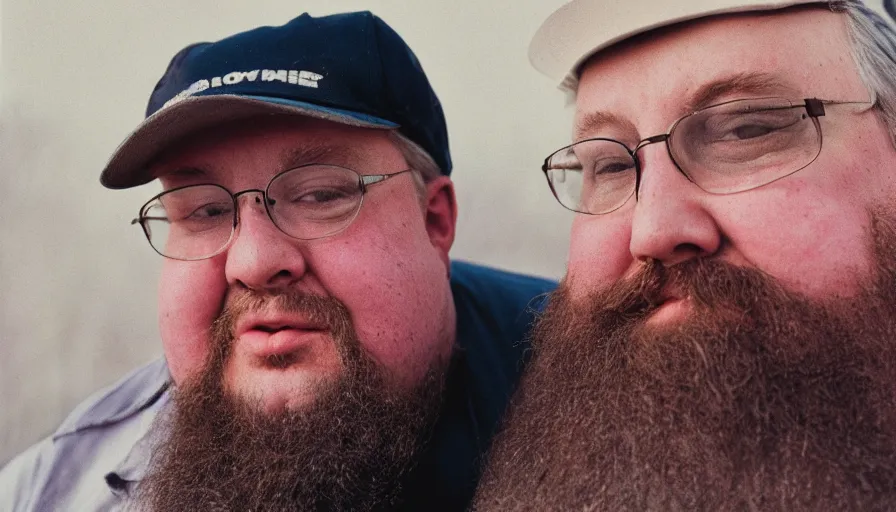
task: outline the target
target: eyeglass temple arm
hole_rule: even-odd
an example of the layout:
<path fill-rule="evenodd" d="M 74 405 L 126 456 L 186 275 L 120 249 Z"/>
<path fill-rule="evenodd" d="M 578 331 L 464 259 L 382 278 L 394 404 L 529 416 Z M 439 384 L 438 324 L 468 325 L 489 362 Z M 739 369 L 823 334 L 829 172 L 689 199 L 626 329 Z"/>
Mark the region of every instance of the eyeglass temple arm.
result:
<path fill-rule="evenodd" d="M 146 216 L 144 217 L 139 217 L 134 219 L 129 223 L 132 225 L 136 224 L 141 223 L 146 220 L 155 220 L 166 221 L 169 219 L 166 217 L 152 217 Z"/>
<path fill-rule="evenodd" d="M 408 169 L 404 170 L 393 173 L 388 174 L 372 175 L 361 175 L 361 181 L 362 189 L 366 190 L 366 186 L 367 187 L 374 184 L 379 183 L 396 176 L 404 173 L 411 172 L 415 169 Z"/>
<path fill-rule="evenodd" d="M 873 108 L 876 104 L 876 97 L 868 101 L 845 101 L 823 100 L 816 98 L 808 98 L 804 100 L 807 113 L 812 117 L 819 117 L 825 115 L 825 106 L 848 106 L 863 107 L 860 112 Z"/>

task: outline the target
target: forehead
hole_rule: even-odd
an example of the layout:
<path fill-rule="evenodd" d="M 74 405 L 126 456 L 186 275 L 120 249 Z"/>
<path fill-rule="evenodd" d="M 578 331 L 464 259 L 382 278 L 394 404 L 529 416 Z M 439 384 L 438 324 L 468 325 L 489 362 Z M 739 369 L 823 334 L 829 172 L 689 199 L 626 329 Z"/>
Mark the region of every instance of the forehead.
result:
<path fill-rule="evenodd" d="M 702 106 L 742 97 L 779 96 L 795 100 L 811 97 L 833 100 L 866 100 L 868 95 L 860 80 L 851 53 L 846 25 L 846 15 L 817 7 L 802 7 L 773 13 L 720 16 L 682 24 L 658 31 L 654 31 L 601 52 L 587 62 L 582 71 L 576 98 L 576 137 L 580 138 L 594 134 L 608 124 L 625 124 L 655 133 L 665 131 L 676 118 Z"/>
<path fill-rule="evenodd" d="M 395 160 L 402 157 L 385 130 L 361 128 L 310 118 L 279 116 L 267 116 L 243 120 L 212 128 L 186 138 L 160 155 L 151 165 L 151 173 L 165 182 L 185 179 L 205 179 L 213 181 L 244 180 L 254 177 L 268 178 L 283 170 L 311 163 L 326 163 L 350 168 L 363 173 L 375 173 L 395 165 Z"/>

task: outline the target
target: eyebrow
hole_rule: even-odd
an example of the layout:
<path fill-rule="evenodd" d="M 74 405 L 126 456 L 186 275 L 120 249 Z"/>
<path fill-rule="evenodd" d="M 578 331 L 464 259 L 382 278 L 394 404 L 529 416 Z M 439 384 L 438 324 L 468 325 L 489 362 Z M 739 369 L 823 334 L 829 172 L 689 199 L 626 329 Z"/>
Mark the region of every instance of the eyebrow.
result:
<path fill-rule="evenodd" d="M 762 72 L 751 72 L 734 74 L 714 80 L 701 86 L 692 96 L 690 100 L 686 105 L 683 115 L 706 107 L 721 101 L 724 97 L 736 94 L 756 96 L 761 94 L 766 95 L 783 95 L 791 99 L 798 94 L 798 89 L 786 83 L 774 74 Z"/>
<path fill-rule="evenodd" d="M 352 168 L 356 167 L 368 159 L 365 154 L 351 147 L 322 144 L 309 144 L 288 149 L 281 154 L 280 160 L 282 169 L 288 169 L 308 164 L 317 163 L 334 164 Z"/>
<path fill-rule="evenodd" d="M 739 73 L 719 78 L 700 86 L 686 103 L 679 115 L 685 115 L 719 102 L 726 96 L 741 95 L 748 96 L 767 95 L 784 96 L 789 99 L 798 95 L 798 90 L 771 73 L 757 72 Z M 601 111 L 593 111 L 582 115 L 577 119 L 574 132 L 576 140 L 581 140 L 590 134 L 596 133 L 608 126 L 614 126 L 631 133 L 638 133 L 637 129 L 631 121 L 613 113 Z"/>
<path fill-rule="evenodd" d="M 597 111 L 585 113 L 576 120 L 575 130 L 574 131 L 576 141 L 586 138 L 586 134 L 593 134 L 598 132 L 606 126 L 615 126 L 628 133 L 634 134 L 638 133 L 637 129 L 631 121 L 615 114 L 609 112 Z"/>

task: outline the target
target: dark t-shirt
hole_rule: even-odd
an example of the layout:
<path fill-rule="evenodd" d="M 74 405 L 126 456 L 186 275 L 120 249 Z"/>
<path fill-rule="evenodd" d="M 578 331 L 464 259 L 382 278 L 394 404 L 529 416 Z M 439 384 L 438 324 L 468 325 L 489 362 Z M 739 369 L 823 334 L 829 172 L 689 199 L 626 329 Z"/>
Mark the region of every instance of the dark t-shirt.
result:
<path fill-rule="evenodd" d="M 547 295 L 557 284 L 551 281 L 461 262 L 452 262 L 451 284 L 457 315 L 457 338 L 454 356 L 447 379 L 443 410 L 425 454 L 405 485 L 406 500 L 401 510 L 412 511 L 463 511 L 467 509 L 475 491 L 482 461 L 510 398 L 517 384 L 528 355 L 527 333 L 538 311 L 543 308 Z"/>

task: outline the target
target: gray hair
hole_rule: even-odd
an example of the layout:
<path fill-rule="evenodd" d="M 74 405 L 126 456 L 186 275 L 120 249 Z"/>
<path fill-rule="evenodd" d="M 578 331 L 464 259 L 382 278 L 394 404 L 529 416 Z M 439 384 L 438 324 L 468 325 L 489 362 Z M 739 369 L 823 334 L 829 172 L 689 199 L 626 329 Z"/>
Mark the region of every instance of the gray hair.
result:
<path fill-rule="evenodd" d="M 420 146 L 397 131 L 389 131 L 388 134 L 390 140 L 399 150 L 410 168 L 416 170 L 422 178 L 423 182 L 428 182 L 442 175 L 441 170 L 432 157 Z"/>
<path fill-rule="evenodd" d="M 426 183 L 437 177 L 442 175 L 441 170 L 432 157 L 420 146 L 397 131 L 393 130 L 388 132 L 388 136 L 390 140 L 398 149 L 406 161 L 409 168 L 418 171 L 411 174 L 422 207 L 425 211 L 427 199 Z"/>
<path fill-rule="evenodd" d="M 830 3 L 832 10 L 845 11 L 848 18 L 847 24 L 852 46 L 852 52 L 861 79 L 869 90 L 875 103 L 875 107 L 888 129 L 891 139 L 896 147 L 896 32 L 891 24 L 858 0 L 837 0 Z"/>

